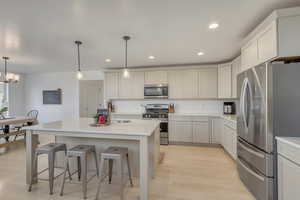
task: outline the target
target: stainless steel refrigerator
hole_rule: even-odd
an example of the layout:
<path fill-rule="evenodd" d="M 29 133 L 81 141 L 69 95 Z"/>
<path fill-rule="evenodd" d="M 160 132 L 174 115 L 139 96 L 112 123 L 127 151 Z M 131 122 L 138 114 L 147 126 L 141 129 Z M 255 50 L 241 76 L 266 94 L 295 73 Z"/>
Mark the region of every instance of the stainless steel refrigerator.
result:
<path fill-rule="evenodd" d="M 252 194 L 259 200 L 277 200 L 277 162 L 276 145 L 275 136 L 285 136 L 300 137 L 300 63 L 281 64 L 279 63 L 266 63 L 247 70 L 238 75 L 238 93 L 239 99 L 238 104 L 239 108 L 237 124 L 238 139 L 237 148 L 237 156 L 238 154 L 237 166 L 240 178 Z"/>

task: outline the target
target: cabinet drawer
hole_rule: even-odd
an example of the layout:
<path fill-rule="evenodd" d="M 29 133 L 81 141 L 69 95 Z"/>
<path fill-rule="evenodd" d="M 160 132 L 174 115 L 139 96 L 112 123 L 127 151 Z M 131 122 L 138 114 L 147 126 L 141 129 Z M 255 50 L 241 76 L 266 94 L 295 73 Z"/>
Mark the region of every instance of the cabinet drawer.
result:
<path fill-rule="evenodd" d="M 193 117 L 192 116 L 184 115 L 169 115 L 169 120 L 174 121 L 189 121 L 189 122 L 193 121 Z"/>
<path fill-rule="evenodd" d="M 195 116 L 191 119 L 195 122 L 208 122 L 209 121 L 209 117 L 201 116 Z"/>

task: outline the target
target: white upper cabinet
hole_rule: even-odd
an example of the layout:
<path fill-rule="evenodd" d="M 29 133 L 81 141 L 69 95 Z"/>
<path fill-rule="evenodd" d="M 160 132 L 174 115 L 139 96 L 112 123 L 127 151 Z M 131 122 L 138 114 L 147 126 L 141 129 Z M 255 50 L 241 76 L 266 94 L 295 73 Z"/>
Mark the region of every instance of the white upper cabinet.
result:
<path fill-rule="evenodd" d="M 224 64 L 219 66 L 218 69 L 218 97 L 221 98 L 230 98 L 232 97 L 231 93 L 232 81 L 232 76 L 231 63 L 227 63 L 229 64 Z"/>
<path fill-rule="evenodd" d="M 268 61 L 268 60 L 276 57 L 277 55 L 277 25 L 276 21 L 273 21 L 266 29 L 262 31 L 262 32 L 258 37 L 257 41 L 258 57 L 259 63 L 262 63 Z"/>
<path fill-rule="evenodd" d="M 259 61 L 258 60 L 258 49 L 257 42 L 255 39 L 254 41 L 250 41 L 247 45 L 242 48 L 241 53 L 242 70 L 246 70 L 251 67 L 257 65 Z"/>
<path fill-rule="evenodd" d="M 107 100 L 111 99 L 115 99 L 119 97 L 119 73 L 117 72 L 108 72 L 110 73 L 105 73 L 105 80 L 104 84 L 105 88 L 105 99 Z"/>
<path fill-rule="evenodd" d="M 140 99 L 144 98 L 143 94 L 144 88 L 144 72 L 130 72 L 130 76 L 129 78 L 125 78 L 122 76 L 120 76 L 119 83 L 119 97 L 125 99 Z"/>
<path fill-rule="evenodd" d="M 168 80 L 167 71 L 149 71 L 145 72 L 145 84 L 155 85 L 158 84 L 168 84 Z"/>
<path fill-rule="evenodd" d="M 299 6 L 294 8 L 291 8 L 276 10 L 259 25 L 249 34 L 245 40 L 246 44 L 241 48 L 242 67 L 242 71 L 250 68 L 265 62 L 276 60 L 285 60 L 292 57 L 299 57 L 300 47 L 300 42 L 299 38 L 300 32 L 300 10 Z"/>
<path fill-rule="evenodd" d="M 196 70 L 173 70 L 175 71 L 170 71 L 168 72 L 169 90 L 169 98 L 174 99 L 186 99 L 197 98 L 198 96 L 198 75 Z"/>
<path fill-rule="evenodd" d="M 201 98 L 218 98 L 218 68 L 216 67 L 212 67 L 210 68 L 204 68 L 199 70 L 198 75 L 198 97 Z"/>
<path fill-rule="evenodd" d="M 241 59 L 242 58 L 238 57 L 232 62 L 232 98 L 237 98 L 237 77 L 241 69 Z"/>

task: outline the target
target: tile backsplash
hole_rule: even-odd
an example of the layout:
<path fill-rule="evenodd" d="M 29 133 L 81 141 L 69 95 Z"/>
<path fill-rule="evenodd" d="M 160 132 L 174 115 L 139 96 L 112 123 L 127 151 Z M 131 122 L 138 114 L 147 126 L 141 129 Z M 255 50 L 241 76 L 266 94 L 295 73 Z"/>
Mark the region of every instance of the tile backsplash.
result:
<path fill-rule="evenodd" d="M 222 111 L 223 101 L 217 100 L 114 100 L 113 103 L 115 107 L 117 113 L 143 113 L 144 109 L 142 105 L 157 103 L 167 104 L 171 103 L 175 104 L 175 112 L 178 113 L 222 113 Z"/>

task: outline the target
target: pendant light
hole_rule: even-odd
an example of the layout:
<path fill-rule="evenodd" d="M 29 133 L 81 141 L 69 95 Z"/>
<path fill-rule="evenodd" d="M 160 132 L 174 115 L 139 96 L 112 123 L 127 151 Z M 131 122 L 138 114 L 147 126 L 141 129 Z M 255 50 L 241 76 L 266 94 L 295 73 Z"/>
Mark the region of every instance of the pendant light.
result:
<path fill-rule="evenodd" d="M 77 46 L 77 50 L 78 64 L 77 79 L 80 79 L 78 80 L 82 79 L 83 76 L 81 71 L 80 58 L 80 51 L 79 46 L 83 43 L 80 41 L 75 41 L 75 43 Z"/>
<path fill-rule="evenodd" d="M 127 53 L 127 43 L 129 39 L 130 41 L 130 37 L 128 36 L 123 36 L 123 38 L 125 41 L 125 65 L 123 71 L 123 77 L 125 78 L 129 78 L 130 76 L 130 75 L 127 64 L 127 56 L 128 58 Z"/>
<path fill-rule="evenodd" d="M 9 57 L 2 57 L 4 61 L 5 68 L 4 69 L 4 80 L 0 81 L 6 83 L 17 83 L 19 81 L 20 77 L 19 75 L 12 73 L 8 73 L 7 70 L 7 62 L 9 59 Z"/>

